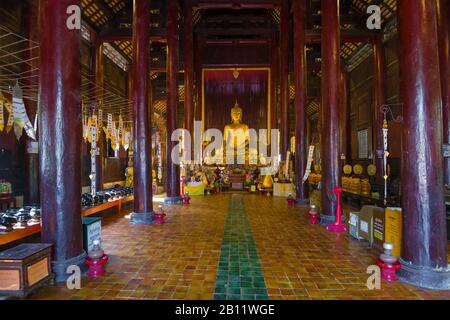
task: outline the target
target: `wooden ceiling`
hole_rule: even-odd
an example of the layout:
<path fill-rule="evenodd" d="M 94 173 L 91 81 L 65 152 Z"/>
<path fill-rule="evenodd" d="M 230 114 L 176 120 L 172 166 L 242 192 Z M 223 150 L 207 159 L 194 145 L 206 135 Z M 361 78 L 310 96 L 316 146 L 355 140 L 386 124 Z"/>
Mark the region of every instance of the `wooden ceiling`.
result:
<path fill-rule="evenodd" d="M 236 0 L 232 1 L 216 0 L 192 0 L 194 5 L 193 20 L 196 32 L 200 32 L 216 37 L 257 37 L 263 34 L 272 32 L 279 27 L 280 17 L 279 5 L 282 0 Z M 82 8 L 85 22 L 100 35 L 131 34 L 133 0 L 82 0 Z M 341 0 L 340 4 L 341 12 L 341 30 L 367 32 L 366 21 L 368 15 L 366 11 L 369 5 L 380 5 L 383 21 L 385 23 L 393 19 L 396 12 L 396 0 Z M 150 31 L 151 35 L 158 36 L 161 41 L 152 42 L 150 56 L 152 76 L 153 81 L 161 81 L 164 77 L 157 75 L 165 72 L 165 56 L 166 48 L 165 44 L 166 6 L 166 0 L 151 0 L 151 20 Z M 321 20 L 321 0 L 307 0 L 307 29 L 313 32 L 320 32 Z M 344 66 L 355 62 L 365 48 L 366 44 L 361 42 L 344 42 L 341 46 L 341 56 Z M 311 75 L 320 77 L 320 43 L 316 45 L 311 45 L 308 51 L 308 64 Z M 132 58 L 132 45 L 129 39 L 112 41 L 111 45 L 117 50 L 130 62 Z M 310 115 L 317 111 L 317 104 L 314 100 L 308 108 Z M 162 99 L 158 99 L 158 111 L 164 114 L 165 108 Z M 180 0 L 180 8 L 184 8 L 184 0 Z M 234 9 L 231 14 L 229 9 Z"/>

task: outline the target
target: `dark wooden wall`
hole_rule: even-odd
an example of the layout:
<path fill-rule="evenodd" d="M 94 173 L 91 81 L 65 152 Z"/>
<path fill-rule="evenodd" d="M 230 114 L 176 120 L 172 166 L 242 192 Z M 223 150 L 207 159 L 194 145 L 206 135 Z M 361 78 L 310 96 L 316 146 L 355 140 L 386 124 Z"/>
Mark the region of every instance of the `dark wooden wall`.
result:
<path fill-rule="evenodd" d="M 0 179 L 5 179 L 12 183 L 13 191 L 15 195 L 20 195 L 23 193 L 24 169 L 24 164 L 25 140 L 23 135 L 20 141 L 17 140 L 12 129 L 10 133 L 6 133 L 6 128 L 4 131 L 0 133 Z M 11 0 L 2 0 L 0 3 L 0 24 L 10 29 L 15 32 L 20 33 L 21 31 L 22 5 L 21 1 Z M 8 120 L 5 117 L 5 122 Z"/>
<path fill-rule="evenodd" d="M 25 144 L 24 135 L 18 142 L 12 130 L 9 134 L 4 131 L 0 133 L 0 179 L 6 179 L 12 183 L 14 193 L 17 197 L 23 194 Z M 15 0 L 2 0 L 0 3 L 0 24 L 7 27 L 13 31 L 18 33 L 22 33 L 22 22 L 23 2 Z M 106 85 L 115 91 L 126 96 L 127 92 L 127 74 L 106 57 L 104 60 L 105 80 Z M 127 154 L 122 148 L 119 153 L 119 158 L 109 158 L 105 159 L 105 183 L 124 180 L 124 174 L 127 163 Z M 90 184 L 89 175 L 90 165 L 89 146 L 83 142 L 82 155 L 82 172 L 80 173 L 83 186 L 87 186 Z M 81 47 L 81 69 L 85 75 L 90 73 L 90 57 L 92 48 L 89 43 L 83 40 Z"/>
<path fill-rule="evenodd" d="M 358 158 L 358 144 L 357 135 L 359 130 L 368 129 L 369 137 L 369 152 L 373 158 L 374 147 L 374 143 L 372 135 L 373 119 L 373 74 L 373 55 L 371 55 L 350 73 L 351 89 L 351 134 L 352 164 L 360 163 L 364 165 L 372 164 L 372 159 L 363 160 Z M 385 52 L 385 79 L 386 103 L 391 104 L 395 104 L 399 102 L 399 67 L 397 38 L 395 37 L 384 44 Z M 393 121 L 389 121 L 389 139 L 388 141 L 390 154 L 389 163 L 392 175 L 400 176 L 401 134 L 401 124 L 397 123 Z M 401 108 L 394 106 L 392 109 L 395 116 L 401 115 Z"/>
<path fill-rule="evenodd" d="M 127 73 L 120 68 L 112 61 L 109 58 L 105 57 L 104 62 L 104 87 L 115 93 L 123 96 L 127 96 L 128 81 L 127 77 Z M 127 154 L 121 146 L 118 158 L 112 157 L 106 157 L 104 160 L 104 182 L 109 183 L 124 180 L 124 176 L 127 165 Z M 82 185 L 86 186 L 90 185 L 90 181 L 89 177 L 90 173 L 90 144 L 83 142 L 82 155 Z M 82 47 L 82 69 L 90 73 L 90 56 L 92 53 L 92 49 L 89 43 L 83 40 Z M 102 142 L 105 144 L 105 150 L 107 150 L 106 142 Z"/>

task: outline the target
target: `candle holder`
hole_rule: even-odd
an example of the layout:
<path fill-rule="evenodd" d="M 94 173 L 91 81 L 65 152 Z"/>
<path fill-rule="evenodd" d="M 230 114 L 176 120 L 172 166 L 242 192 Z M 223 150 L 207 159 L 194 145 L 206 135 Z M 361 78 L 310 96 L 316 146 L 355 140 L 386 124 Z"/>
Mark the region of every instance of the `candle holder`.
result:
<path fill-rule="evenodd" d="M 327 226 L 327 230 L 333 232 L 343 232 L 347 231 L 347 230 L 346 226 L 342 223 L 342 208 L 341 201 L 342 187 L 337 187 L 332 191 L 335 193 L 337 200 L 336 215 L 336 219 L 335 223 Z"/>
<path fill-rule="evenodd" d="M 157 225 L 161 225 L 165 223 L 165 217 L 166 215 L 163 209 L 163 207 L 162 205 L 158 205 L 158 209 L 157 211 L 154 215 L 155 221 L 154 223 Z"/>
<path fill-rule="evenodd" d="M 294 206 L 295 200 L 290 192 L 287 199 L 288 206 Z"/>
<path fill-rule="evenodd" d="M 85 262 L 89 267 L 88 273 L 87 273 L 90 278 L 96 278 L 102 276 L 106 273 L 104 265 L 108 262 L 109 258 L 104 252 L 100 245 L 100 241 L 95 239 L 93 249 L 91 250 L 86 258 Z"/>
<path fill-rule="evenodd" d="M 315 225 L 319 224 L 319 213 L 316 205 L 311 205 L 310 208 L 310 210 L 308 214 L 309 220 L 309 224 L 311 225 Z"/>
<path fill-rule="evenodd" d="M 377 259 L 376 264 L 380 267 L 381 271 L 381 278 L 386 281 L 391 282 L 399 281 L 397 276 L 396 272 L 401 266 L 396 257 L 392 253 L 394 246 L 392 243 L 383 243 L 384 253 L 381 254 L 379 259 Z"/>
<path fill-rule="evenodd" d="M 183 204 L 185 204 L 189 205 L 190 203 L 191 198 L 190 197 L 188 192 L 185 192 L 183 199 Z"/>

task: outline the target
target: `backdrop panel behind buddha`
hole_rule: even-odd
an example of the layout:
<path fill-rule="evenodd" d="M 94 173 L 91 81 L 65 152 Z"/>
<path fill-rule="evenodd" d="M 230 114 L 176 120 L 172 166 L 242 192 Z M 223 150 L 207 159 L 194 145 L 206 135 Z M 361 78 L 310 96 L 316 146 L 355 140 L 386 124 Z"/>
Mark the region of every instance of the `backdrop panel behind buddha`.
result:
<path fill-rule="evenodd" d="M 242 122 L 246 124 L 251 128 L 256 130 L 263 129 L 268 129 L 268 117 L 269 89 L 270 73 L 269 69 L 257 69 L 245 70 L 237 69 L 240 75 L 235 79 L 234 70 L 226 69 L 221 70 L 213 69 L 204 69 L 204 112 L 205 130 L 213 128 L 216 128 L 222 131 L 227 124 L 231 123 L 230 111 L 237 100 L 243 111 Z"/>

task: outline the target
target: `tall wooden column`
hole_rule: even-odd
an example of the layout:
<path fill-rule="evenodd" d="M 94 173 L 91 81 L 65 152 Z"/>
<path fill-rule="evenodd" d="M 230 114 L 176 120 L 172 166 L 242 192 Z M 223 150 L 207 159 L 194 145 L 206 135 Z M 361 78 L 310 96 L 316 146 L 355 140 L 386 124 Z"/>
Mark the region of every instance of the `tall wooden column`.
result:
<path fill-rule="evenodd" d="M 383 178 L 384 174 L 383 169 L 383 157 L 384 151 L 382 126 L 383 128 L 383 114 L 381 108 L 381 106 L 385 104 L 386 95 L 385 94 L 385 77 L 384 79 L 385 61 L 384 50 L 381 35 L 373 44 L 373 57 L 374 75 L 373 108 L 372 112 L 373 116 L 373 127 L 374 147 L 374 151 L 373 155 L 375 160 L 375 164 L 377 169 L 376 179 L 378 183 L 383 183 L 384 179 Z"/>
<path fill-rule="evenodd" d="M 184 120 L 184 126 L 186 130 L 193 134 L 194 113 L 194 106 L 193 99 L 194 93 L 193 89 L 194 75 L 193 38 L 192 11 L 192 5 L 190 0 L 185 2 L 184 13 L 184 80 L 185 92 L 184 111 L 185 115 Z"/>
<path fill-rule="evenodd" d="M 24 53 L 24 59 L 30 62 L 23 64 L 22 72 L 25 76 L 23 80 L 24 87 L 32 88 L 38 85 L 39 81 L 39 62 L 35 59 L 39 54 L 39 48 L 37 48 L 39 41 L 39 3 L 34 0 L 27 0 L 24 4 L 24 32 L 28 40 L 28 49 Z M 38 142 L 26 137 L 26 145 L 24 157 L 25 170 L 24 175 L 24 205 L 40 204 L 39 193 L 39 165 Z M 37 110 L 37 102 L 24 99 L 27 114 L 31 122 L 34 123 Z"/>
<path fill-rule="evenodd" d="M 285 159 L 289 146 L 289 132 L 288 117 L 289 95 L 289 85 L 288 81 L 289 71 L 289 57 L 288 53 L 289 49 L 289 10 L 288 1 L 282 1 L 281 7 L 280 38 L 280 110 L 281 121 L 280 126 L 281 141 L 280 151 L 282 160 L 287 160 Z"/>
<path fill-rule="evenodd" d="M 182 202 L 180 195 L 180 189 L 179 166 L 175 164 L 172 160 L 171 154 L 173 149 L 178 143 L 177 141 L 171 141 L 172 132 L 177 129 L 177 115 L 178 93 L 178 85 L 177 81 L 178 69 L 178 12 L 179 10 L 177 1 L 169 1 L 167 11 L 167 96 L 167 138 L 166 161 L 166 190 L 167 196 L 165 200 L 165 204 L 178 204 Z"/>
<path fill-rule="evenodd" d="M 447 267 L 447 252 L 446 219 L 444 196 L 442 139 L 443 141 L 441 91 L 439 69 L 438 40 L 436 18 L 436 1 L 421 1 L 399 0 L 398 5 L 400 52 L 400 66 L 401 84 L 400 91 L 403 103 L 403 115 L 404 119 L 403 130 L 402 178 L 403 242 L 400 276 L 403 281 L 422 287 L 437 289 L 450 289 L 450 273 Z"/>
<path fill-rule="evenodd" d="M 298 0 L 294 2 L 294 70 L 295 92 L 296 92 L 295 99 L 296 128 L 295 132 L 296 140 L 296 174 L 297 178 L 296 187 L 297 191 L 296 202 L 299 205 L 304 205 L 308 203 L 308 185 L 303 182 L 307 161 L 308 146 L 307 137 L 306 101 L 307 93 L 307 70 L 305 46 L 306 12 L 306 0 Z"/>
<path fill-rule="evenodd" d="M 351 143 L 351 126 L 349 116 L 350 112 L 349 107 L 349 76 L 347 71 L 343 68 L 341 68 L 340 75 L 340 108 L 339 112 L 340 114 L 339 121 L 340 143 L 340 155 L 345 157 L 345 160 L 341 160 L 341 164 L 342 166 L 351 162 L 351 155 L 350 151 Z"/>
<path fill-rule="evenodd" d="M 277 108 L 277 89 L 278 85 L 277 81 L 278 77 L 278 69 L 277 62 L 278 64 L 277 55 L 277 47 L 276 36 L 275 33 L 272 37 L 271 46 L 271 80 L 270 78 L 271 84 L 271 106 L 270 110 L 271 124 L 271 129 L 278 129 Z M 271 138 L 271 144 L 272 142 L 272 136 Z"/>
<path fill-rule="evenodd" d="M 339 0 L 322 0 L 322 105 L 321 109 L 322 115 L 322 200 L 322 209 L 321 222 L 324 226 L 333 222 L 336 209 L 336 198 L 332 190 L 341 183 L 340 159 L 339 148 L 340 148 L 339 125 L 339 91 L 340 69 L 340 53 L 339 55 L 340 44 Z"/>
<path fill-rule="evenodd" d="M 40 111 L 39 143 L 40 180 L 42 219 L 42 243 L 54 243 L 53 252 L 53 271 L 56 275 L 56 282 L 65 280 L 67 267 L 71 265 L 83 266 L 86 254 L 83 250 L 82 241 L 81 206 L 81 150 L 82 136 L 81 113 L 80 30 L 69 30 L 66 24 L 67 16 L 67 8 L 72 5 L 81 6 L 80 0 L 40 0 L 40 85 L 39 89 Z"/>
<path fill-rule="evenodd" d="M 154 218 L 152 198 L 152 168 L 151 145 L 151 128 L 148 101 L 149 77 L 149 37 L 150 15 L 150 0 L 134 0 L 133 21 L 133 88 L 134 110 L 134 149 L 133 153 L 134 167 L 134 211 L 131 216 L 131 222 L 135 224 L 148 224 L 152 223 Z"/>
<path fill-rule="evenodd" d="M 450 12 L 450 0 L 437 0 L 438 8 L 438 28 L 439 44 L 440 66 L 441 83 L 442 93 L 443 122 L 444 142 L 446 144 L 450 144 Z M 445 158 L 444 167 L 444 183 L 450 186 L 450 158 Z"/>
<path fill-rule="evenodd" d="M 96 38 L 93 44 L 92 57 L 92 68 L 93 80 L 95 88 L 95 97 L 97 98 L 96 105 L 97 109 L 103 107 L 103 93 L 104 71 L 104 64 L 103 43 Z M 104 169 L 105 139 L 105 135 L 103 130 L 99 130 L 98 135 L 98 142 L 97 146 L 98 150 L 98 154 L 96 157 L 96 190 L 98 191 L 103 190 L 104 178 Z"/>

